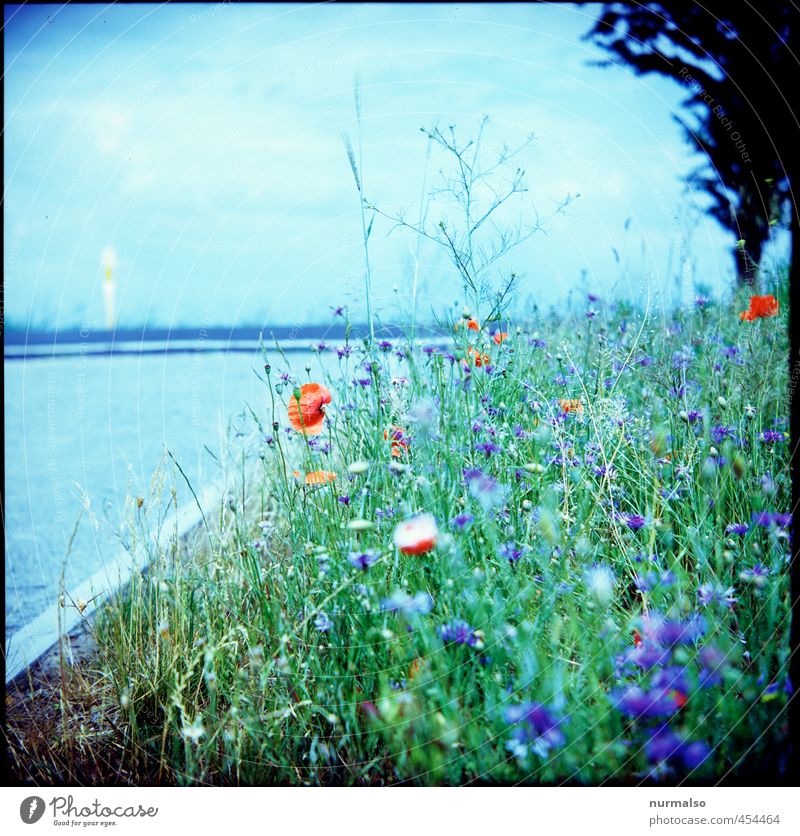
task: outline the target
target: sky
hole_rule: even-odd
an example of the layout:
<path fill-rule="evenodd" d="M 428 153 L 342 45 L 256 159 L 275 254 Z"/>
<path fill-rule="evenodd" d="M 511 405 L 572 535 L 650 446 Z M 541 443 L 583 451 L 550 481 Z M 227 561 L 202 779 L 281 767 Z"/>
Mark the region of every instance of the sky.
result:
<path fill-rule="evenodd" d="M 516 161 L 524 169 L 528 191 L 507 206 L 502 222 L 526 225 L 538 217 L 544 227 L 499 262 L 495 282 L 511 269 L 519 275 L 516 306 L 558 304 L 590 290 L 619 297 L 686 300 L 699 282 L 717 293 L 732 284 L 731 237 L 701 211 L 706 199 L 688 189 L 686 177 L 701 160 L 689 151 L 677 120 L 687 90 L 659 76 L 637 78 L 622 67 L 599 68 L 590 63 L 606 56 L 583 39 L 599 10 L 599 5 L 456 4 L 220 4 L 5 6 L 5 268 L 7 325 L 29 328 L 100 328 L 103 322 L 102 251 L 114 247 L 118 325 L 193 326 L 252 324 L 298 325 L 329 320 L 329 306 L 346 304 L 354 320 L 364 319 L 364 261 L 359 198 L 345 151 L 344 132 L 361 152 L 365 198 L 388 214 L 417 218 L 422 196 L 437 188 L 450 166 L 446 156 L 431 149 L 420 127 L 455 128 L 457 137 L 474 137 L 483 116 L 489 116 L 482 147 L 488 157 L 535 135 Z M 416 272 L 420 318 L 463 304 L 461 282 L 440 248 L 378 216 L 369 236 L 374 305 L 387 321 L 408 312 Z M 454 216 L 439 192 L 427 208 L 430 221 Z M 357 119 L 353 92 L 358 78 L 362 120 Z M 553 212 L 567 196 L 574 197 L 563 212 Z"/>

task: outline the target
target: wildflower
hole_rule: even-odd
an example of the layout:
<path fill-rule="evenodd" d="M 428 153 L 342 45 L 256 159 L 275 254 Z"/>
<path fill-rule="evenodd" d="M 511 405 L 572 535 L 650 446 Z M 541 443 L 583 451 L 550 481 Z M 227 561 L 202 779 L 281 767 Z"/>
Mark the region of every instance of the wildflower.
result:
<path fill-rule="evenodd" d="M 467 329 L 474 331 L 480 331 L 480 327 L 478 322 L 474 318 L 470 318 L 467 322 Z"/>
<path fill-rule="evenodd" d="M 734 523 L 726 526 L 726 533 L 732 535 L 743 536 L 747 534 L 750 528 L 749 524 L 743 523 Z"/>
<path fill-rule="evenodd" d="M 643 516 L 636 514 L 630 514 L 623 518 L 628 528 L 635 531 L 638 531 L 646 525 L 646 520 Z"/>
<path fill-rule="evenodd" d="M 501 332 L 499 331 L 494 333 L 492 339 L 497 345 L 501 345 L 509 336 L 507 332 Z"/>
<path fill-rule="evenodd" d="M 705 618 L 701 615 L 695 614 L 684 621 L 669 621 L 657 612 L 652 612 L 642 619 L 642 631 L 647 639 L 670 648 L 677 644 L 691 644 L 704 634 L 707 626 Z"/>
<path fill-rule="evenodd" d="M 763 586 L 770 573 L 770 569 L 760 564 L 755 564 L 752 568 L 743 570 L 739 573 L 739 577 L 742 581 L 753 584 L 754 586 L 759 587 Z"/>
<path fill-rule="evenodd" d="M 384 430 L 384 440 L 391 441 L 391 455 L 399 458 L 408 447 L 405 435 L 405 430 L 401 427 L 397 426 L 393 426 L 388 430 Z"/>
<path fill-rule="evenodd" d="M 733 428 L 731 427 L 721 425 L 717 425 L 711 428 L 711 437 L 715 445 L 720 445 L 724 440 L 736 438 Z"/>
<path fill-rule="evenodd" d="M 433 609 L 433 600 L 429 593 L 423 592 L 416 593 L 413 597 L 402 591 L 396 591 L 388 598 L 384 599 L 381 603 L 381 608 L 384 612 L 401 613 L 407 616 L 419 614 L 427 614 Z"/>
<path fill-rule="evenodd" d="M 474 515 L 465 512 L 458 515 L 450 521 L 452 527 L 462 531 L 470 525 L 471 525 L 474 520 Z"/>
<path fill-rule="evenodd" d="M 484 511 L 488 511 L 505 501 L 506 489 L 490 476 L 477 469 L 470 469 L 464 472 L 464 480 L 471 496 L 479 502 Z"/>
<path fill-rule="evenodd" d="M 779 312 L 779 304 L 776 298 L 772 295 L 765 295 L 761 296 L 753 296 L 750 298 L 748 311 L 744 311 L 739 314 L 740 320 L 745 321 L 752 321 L 759 318 L 766 318 L 776 316 Z"/>
<path fill-rule="evenodd" d="M 306 485 L 314 486 L 315 485 L 323 485 L 327 483 L 332 482 L 337 478 L 337 474 L 331 471 L 320 470 L 316 471 L 307 472 L 303 480 Z M 293 475 L 299 482 L 301 479 L 301 474 L 298 470 L 293 471 Z"/>
<path fill-rule="evenodd" d="M 394 543 L 401 553 L 411 555 L 419 555 L 427 553 L 435 547 L 438 536 L 437 524 L 434 515 L 427 513 L 423 513 L 410 518 L 398 524 L 394 532 Z"/>
<path fill-rule="evenodd" d="M 483 646 L 482 634 L 474 629 L 464 620 L 456 619 L 442 625 L 437 628 L 437 634 L 445 644 L 460 644 L 479 649 Z"/>
<path fill-rule="evenodd" d="M 738 599 L 732 596 L 734 591 L 732 587 L 724 588 L 719 584 L 709 582 L 699 587 L 697 593 L 699 603 L 705 607 L 714 604 L 719 604 L 725 607 L 731 607 Z"/>
<path fill-rule="evenodd" d="M 347 310 L 347 307 L 343 305 L 334 307 L 332 305 L 330 308 L 334 317 L 344 317 Z"/>
<path fill-rule="evenodd" d="M 780 527 L 787 528 L 791 523 L 792 515 L 775 512 L 761 512 L 752 514 L 752 523 L 765 528 Z"/>
<path fill-rule="evenodd" d="M 653 732 L 646 744 L 645 748 L 648 760 L 652 763 L 673 763 L 677 761 L 681 762 L 686 769 L 692 770 L 700 766 L 709 757 L 710 749 L 704 741 L 689 742 L 674 732 L 665 724 Z"/>
<path fill-rule="evenodd" d="M 564 413 L 581 413 L 583 410 L 583 406 L 580 399 L 560 399 L 559 402 L 561 409 Z"/>
<path fill-rule="evenodd" d="M 348 345 L 342 345 L 338 346 L 336 350 L 338 359 L 346 358 L 350 356 L 353 350 L 352 346 Z"/>
<path fill-rule="evenodd" d="M 500 556 L 508 560 L 509 563 L 514 564 L 524 555 L 524 548 L 516 545 L 514 542 L 506 542 L 508 543 L 501 544 L 498 550 Z"/>
<path fill-rule="evenodd" d="M 501 447 L 492 442 L 483 442 L 476 445 L 475 448 L 476 452 L 483 452 L 487 458 L 494 454 L 502 451 Z"/>
<path fill-rule="evenodd" d="M 314 624 L 317 630 L 323 633 L 329 632 L 333 628 L 333 623 L 326 613 L 321 612 L 315 617 Z"/>
<path fill-rule="evenodd" d="M 563 745 L 567 740 L 559 727 L 565 722 L 564 718 L 557 718 L 551 710 L 535 701 L 507 707 L 504 713 L 504 721 L 516 727 L 507 748 L 519 756 L 525 757 L 529 744 L 540 757 L 546 757 L 551 749 Z"/>
<path fill-rule="evenodd" d="M 325 414 L 323 406 L 331 402 L 331 394 L 327 388 L 317 383 L 307 383 L 294 392 L 290 399 L 288 407 L 288 416 L 291 426 L 300 433 L 315 435 L 321 432 Z"/>
<path fill-rule="evenodd" d="M 679 708 L 679 700 L 671 693 L 662 688 L 656 688 L 646 691 L 636 685 L 630 685 L 622 689 L 612 693 L 611 698 L 615 708 L 627 716 L 639 718 L 650 718 L 673 715 Z"/>
<path fill-rule="evenodd" d="M 759 434 L 759 439 L 762 443 L 769 444 L 779 443 L 784 441 L 785 437 L 783 433 L 771 430 L 767 430 Z"/>
<path fill-rule="evenodd" d="M 380 555 L 372 549 L 364 552 L 351 552 L 348 557 L 348 560 L 353 567 L 366 571 L 369 567 L 379 560 Z"/>
<path fill-rule="evenodd" d="M 369 463 L 365 461 L 358 461 L 353 463 L 348 466 L 348 472 L 353 475 L 361 475 L 367 472 L 369 468 Z"/>
<path fill-rule="evenodd" d="M 490 358 L 488 354 L 480 352 L 474 348 L 471 347 L 467 349 L 467 354 L 469 358 L 472 358 L 472 364 L 479 367 L 489 364 Z"/>
<path fill-rule="evenodd" d="M 337 498 L 337 501 L 341 504 L 345 506 L 349 506 L 351 499 L 349 495 L 342 495 Z"/>

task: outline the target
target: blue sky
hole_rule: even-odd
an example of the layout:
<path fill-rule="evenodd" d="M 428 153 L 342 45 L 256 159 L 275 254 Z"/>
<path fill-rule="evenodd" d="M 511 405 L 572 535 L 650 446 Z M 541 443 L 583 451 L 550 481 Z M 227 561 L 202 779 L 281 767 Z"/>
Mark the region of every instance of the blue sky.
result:
<path fill-rule="evenodd" d="M 704 196 L 687 194 L 685 178 L 696 164 L 673 117 L 685 92 L 672 82 L 588 65 L 601 54 L 582 39 L 599 7 L 504 5 L 215 5 L 22 6 L 5 9 L 5 225 L 6 313 L 9 324 L 53 327 L 102 326 L 101 251 L 109 244 L 117 250 L 119 323 L 163 325 L 261 323 L 298 325 L 328 319 L 328 305 L 347 303 L 356 319 L 363 315 L 362 262 L 358 198 L 343 147 L 342 132 L 356 136 L 353 78 L 361 76 L 363 159 L 366 197 L 390 212 L 419 205 L 427 148 L 419 126 L 454 124 L 464 137 L 475 130 L 483 114 L 489 115 L 488 147 L 519 143 L 530 131 L 537 136 L 522 158 L 530 190 L 518 212 L 547 216 L 568 193 L 581 196 L 501 265 L 521 274 L 520 303 L 557 304 L 578 287 L 582 272 L 593 290 L 641 299 L 646 294 L 676 298 L 675 279 L 685 298 L 696 280 L 718 289 L 731 285 L 730 237 L 697 210 Z M 377 303 L 387 319 L 408 306 L 414 242 L 377 220 L 371 241 Z M 461 304 L 460 282 L 433 246 L 419 250 L 421 311 Z M 429 186 L 443 160 L 434 155 L 428 170 Z"/>

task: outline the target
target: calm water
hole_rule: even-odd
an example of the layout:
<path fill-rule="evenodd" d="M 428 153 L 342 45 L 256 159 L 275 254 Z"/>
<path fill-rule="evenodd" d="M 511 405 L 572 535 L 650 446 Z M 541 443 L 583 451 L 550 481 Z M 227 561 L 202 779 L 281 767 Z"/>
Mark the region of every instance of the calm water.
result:
<path fill-rule="evenodd" d="M 252 370 L 264 368 L 258 353 L 207 353 L 84 357 L 5 361 L 6 546 L 6 635 L 12 633 L 55 600 L 69 539 L 82 508 L 78 484 L 89 499 L 100 526 L 83 517 L 64 569 L 68 590 L 95 573 L 121 547 L 113 534 L 121 522 L 126 494 L 147 496 L 151 475 L 168 447 L 196 488 L 218 478 L 219 468 L 204 447 L 218 455 L 228 422 L 241 415 L 245 401 L 265 419 L 267 392 Z M 300 375 L 306 363 L 319 368 L 317 359 L 308 353 L 287 354 L 292 369 Z M 191 496 L 179 475 L 176 480 L 179 502 L 186 502 Z"/>

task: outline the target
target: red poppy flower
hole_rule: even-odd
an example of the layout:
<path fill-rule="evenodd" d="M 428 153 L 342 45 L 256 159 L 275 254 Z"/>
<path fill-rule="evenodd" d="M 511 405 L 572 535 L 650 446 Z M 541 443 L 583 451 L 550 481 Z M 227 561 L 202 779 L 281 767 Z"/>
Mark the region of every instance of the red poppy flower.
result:
<path fill-rule="evenodd" d="M 322 485 L 333 481 L 337 478 L 337 474 L 331 471 L 319 470 L 319 471 L 306 472 L 303 482 L 307 485 Z M 293 475 L 297 480 L 301 480 L 301 472 L 294 470 Z"/>
<path fill-rule="evenodd" d="M 563 412 L 568 413 L 574 412 L 579 413 L 583 411 L 583 407 L 580 399 L 560 399 L 559 403 Z"/>
<path fill-rule="evenodd" d="M 479 331 L 480 329 L 479 323 L 473 317 L 467 321 L 467 329 L 475 331 Z"/>
<path fill-rule="evenodd" d="M 678 708 L 682 708 L 688 700 L 686 694 L 679 690 L 675 689 L 670 692 L 670 696 L 672 697 L 676 704 Z"/>
<path fill-rule="evenodd" d="M 490 361 L 489 355 L 485 353 L 482 353 L 471 347 L 467 349 L 468 358 L 469 356 L 472 362 L 476 367 L 480 367 L 484 365 L 488 365 Z"/>
<path fill-rule="evenodd" d="M 432 514 L 423 513 L 399 523 L 396 527 L 394 533 L 394 542 L 399 551 L 408 555 L 419 555 L 427 553 L 435 547 L 438 537 L 438 530 L 436 521 Z"/>
<path fill-rule="evenodd" d="M 300 388 L 299 404 L 296 391 L 290 397 L 288 408 L 288 416 L 291 426 L 299 432 L 310 435 L 315 435 L 321 432 L 325 413 L 323 407 L 331 401 L 331 394 L 326 387 L 316 383 L 307 383 Z"/>
<path fill-rule="evenodd" d="M 493 339 L 496 344 L 499 345 L 508 338 L 508 332 L 498 332 L 493 335 Z"/>
<path fill-rule="evenodd" d="M 759 318 L 766 318 L 776 316 L 779 312 L 779 304 L 776 298 L 772 295 L 764 295 L 762 296 L 751 296 L 749 303 L 749 309 L 740 313 L 740 319 L 744 321 L 752 321 Z"/>

